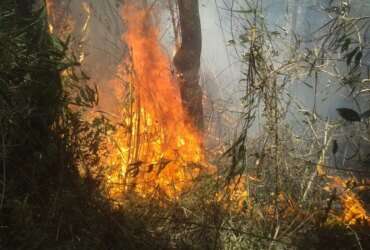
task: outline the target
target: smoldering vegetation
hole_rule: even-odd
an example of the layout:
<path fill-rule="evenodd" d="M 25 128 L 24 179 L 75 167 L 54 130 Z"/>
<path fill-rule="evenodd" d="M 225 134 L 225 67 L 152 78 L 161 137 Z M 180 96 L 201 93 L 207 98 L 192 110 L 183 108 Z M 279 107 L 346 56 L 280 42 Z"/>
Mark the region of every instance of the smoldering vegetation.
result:
<path fill-rule="evenodd" d="M 17 1 L 3 0 L 0 4 L 0 175 L 0 249 L 368 249 L 370 240 L 370 187 L 369 72 L 370 4 L 365 1 L 329 0 L 323 1 L 301 0 L 199 0 L 199 9 L 202 26 L 202 52 L 200 78 L 203 93 L 204 131 L 199 131 L 189 118 L 182 101 L 180 76 L 173 65 L 172 56 L 181 46 L 178 1 L 65 0 L 61 1 Z"/>

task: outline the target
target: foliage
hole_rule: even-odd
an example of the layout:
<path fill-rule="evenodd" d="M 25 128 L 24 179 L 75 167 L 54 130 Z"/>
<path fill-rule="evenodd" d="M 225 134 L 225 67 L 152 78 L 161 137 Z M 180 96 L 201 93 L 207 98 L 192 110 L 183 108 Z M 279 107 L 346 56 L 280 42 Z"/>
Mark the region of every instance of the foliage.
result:
<path fill-rule="evenodd" d="M 102 154 L 100 146 L 105 136 L 114 129 L 105 117 L 90 118 L 86 116 L 98 100 L 96 89 L 87 84 L 87 78 L 72 55 L 68 56 L 68 40 L 64 42 L 48 34 L 44 9 L 23 17 L 12 0 L 2 0 L 0 5 L 0 109 L 0 249 L 9 249 L 324 249 L 367 249 L 369 224 L 360 220 L 350 225 L 340 221 L 337 214 L 340 209 L 340 188 L 351 191 L 367 183 L 349 181 L 342 187 L 327 191 L 328 175 L 336 166 L 326 166 L 340 152 L 343 142 L 334 136 L 345 126 L 358 126 L 349 130 L 354 133 L 361 130 L 368 131 L 369 111 L 359 112 L 351 109 L 338 107 L 339 116 L 352 123 L 324 120 L 315 112 L 309 111 L 298 105 L 302 115 L 304 134 L 298 136 L 295 130 L 284 123 L 284 90 L 288 81 L 302 73 L 310 76 L 322 71 L 326 61 L 342 64 L 344 71 L 334 77 L 344 86 L 351 86 L 354 95 L 360 93 L 367 84 L 360 76 L 365 46 L 359 42 L 353 32 L 354 24 L 365 20 L 349 17 L 349 6 L 332 4 L 327 10 L 334 18 L 322 28 L 320 48 L 295 51 L 278 66 L 273 59 L 279 57 L 279 51 L 273 48 L 279 34 L 267 28 L 259 5 L 249 1 L 249 9 L 234 11 L 243 20 L 243 31 L 238 39 L 230 40 L 230 44 L 242 49 L 241 60 L 246 70 L 242 82 L 245 86 L 243 126 L 239 137 L 218 164 L 222 176 L 202 176 L 189 191 L 177 200 L 143 199 L 131 193 L 124 197 L 124 203 L 113 204 L 101 194 L 100 172 L 105 166 L 99 165 Z M 237 191 L 233 182 L 240 176 L 246 178 L 245 187 L 248 197 L 234 207 L 233 192 Z M 265 123 L 264 132 L 253 139 L 250 129 L 261 106 Z M 327 156 L 330 149 L 334 156 Z M 340 50 L 340 57 L 335 57 Z"/>
<path fill-rule="evenodd" d="M 250 213 L 243 218 L 250 222 L 239 223 L 244 227 L 246 232 L 252 232 L 265 239 L 265 244 L 256 237 L 240 237 L 232 244 L 245 244 L 242 248 L 258 249 L 262 248 L 275 249 L 337 249 L 339 243 L 341 249 L 361 249 L 367 242 L 368 234 L 364 233 L 369 228 L 368 221 L 356 226 L 350 226 L 342 221 L 333 225 L 329 219 L 338 209 L 341 194 L 335 191 L 325 192 L 325 185 L 330 186 L 330 175 L 338 174 L 334 169 L 339 168 L 346 173 L 352 170 L 337 165 L 336 157 L 339 149 L 345 143 L 343 134 L 353 134 L 356 130 L 360 138 L 369 138 L 367 121 L 367 111 L 361 113 L 349 108 L 338 107 L 337 111 L 344 120 L 358 123 L 349 124 L 350 128 L 345 130 L 347 123 L 330 120 L 321 116 L 316 105 L 316 92 L 321 79 L 329 78 L 340 87 L 349 88 L 354 99 L 366 88 L 367 76 L 361 73 L 366 66 L 362 58 L 367 50 L 363 43 L 364 34 L 369 26 L 368 17 L 355 17 L 351 11 L 352 6 L 346 1 L 330 1 L 327 6 L 328 22 L 307 40 L 294 33 L 286 36 L 266 24 L 262 0 L 244 2 L 236 6 L 243 6 L 247 9 L 229 10 L 240 23 L 239 36 L 228 42 L 237 50 L 245 70 L 241 82 L 244 86 L 245 94 L 242 100 L 244 107 L 242 116 L 243 122 L 239 136 L 224 156 L 230 158 L 230 165 L 225 170 L 229 180 L 240 174 L 249 177 L 247 184 Z M 289 91 L 289 84 L 306 84 L 312 82 L 315 101 L 312 112 L 301 105 Z M 299 127 L 292 127 L 289 122 L 293 119 L 288 116 L 290 112 L 298 113 Z M 262 131 L 257 135 L 252 130 L 259 114 Z M 363 141 L 354 139 L 350 143 L 358 143 L 360 152 Z M 366 179 L 370 172 L 363 170 L 364 175 L 358 178 Z M 294 110 L 291 106 L 296 106 L 298 110 Z M 327 152 L 332 149 L 332 156 Z M 333 160 L 335 165 L 329 165 Z"/>
<path fill-rule="evenodd" d="M 156 248 L 156 243 L 151 241 L 152 235 L 147 232 L 145 227 L 138 218 L 133 219 L 122 212 L 118 212 L 99 194 L 99 180 L 91 178 L 91 173 L 99 160 L 97 153 L 101 139 L 111 128 L 105 118 L 99 117 L 90 122 L 84 118 L 85 111 L 97 102 L 95 90 L 84 83 L 82 75 L 76 77 L 77 64 L 73 57 L 67 57 L 68 44 L 48 34 L 44 9 L 24 15 L 14 1 L 6 0 L 0 2 L 0 59 L 0 102 L 1 160 L 0 249 L 142 249 L 150 246 Z M 83 168 L 84 176 L 79 176 Z"/>

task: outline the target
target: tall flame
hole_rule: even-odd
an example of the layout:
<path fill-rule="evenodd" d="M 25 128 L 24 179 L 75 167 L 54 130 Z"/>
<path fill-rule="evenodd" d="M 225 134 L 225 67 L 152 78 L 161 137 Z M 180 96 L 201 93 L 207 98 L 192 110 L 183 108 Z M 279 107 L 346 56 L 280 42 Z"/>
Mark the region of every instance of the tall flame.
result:
<path fill-rule="evenodd" d="M 131 190 L 144 197 L 153 195 L 156 191 L 171 198 L 177 197 L 190 186 L 193 180 L 204 168 L 204 156 L 202 146 L 202 139 L 196 130 L 190 124 L 183 108 L 177 83 L 171 71 L 171 63 L 168 57 L 161 47 L 159 40 L 159 30 L 153 23 L 152 16 L 149 9 L 128 5 L 123 9 L 122 14 L 126 22 L 127 30 L 122 39 L 130 48 L 130 60 L 125 60 L 118 70 L 117 77 L 108 83 L 116 92 L 116 98 L 123 101 L 124 96 L 131 96 L 127 108 L 120 111 L 122 125 L 110 139 L 110 152 L 106 162 L 113 167 L 108 179 L 108 184 L 113 185 L 119 183 L 118 188 L 108 188 L 113 196 L 119 194 L 123 184 L 126 190 Z M 126 83 L 125 91 L 119 88 Z"/>
<path fill-rule="evenodd" d="M 170 198 L 177 198 L 193 184 L 193 180 L 203 172 L 214 172 L 214 168 L 205 162 L 202 139 L 197 130 L 192 127 L 183 108 L 176 79 L 171 71 L 171 62 L 167 55 L 162 48 L 159 39 L 159 29 L 155 26 L 152 18 L 151 9 L 138 7 L 126 4 L 121 14 L 125 22 L 126 32 L 122 38 L 124 44 L 128 45 L 130 51 L 117 70 L 116 77 L 104 84 L 103 89 L 113 90 L 113 95 L 103 96 L 100 106 L 104 111 L 113 110 L 119 118 L 116 124 L 117 129 L 108 137 L 103 150 L 106 154 L 102 154 L 102 164 L 107 167 L 104 174 L 107 193 L 110 198 L 117 198 L 123 194 L 135 193 L 143 197 L 149 197 L 159 195 Z M 345 223 L 351 225 L 359 221 L 370 222 L 370 218 L 362 203 L 354 193 L 347 188 L 346 181 L 338 177 L 327 176 L 331 181 L 326 191 L 341 190 L 340 200 L 342 204 L 342 213 L 336 218 Z M 244 202 L 249 198 L 245 187 L 247 180 L 243 177 L 233 183 L 228 187 L 218 193 L 216 198 L 222 203 L 225 198 L 226 194 L 232 193 L 227 202 L 229 209 L 237 211 L 244 207 Z M 46 0 L 50 26 L 50 32 L 54 32 L 61 37 L 74 31 L 74 21 L 69 15 L 65 21 L 60 19 L 54 0 Z M 82 6 L 87 16 L 82 27 L 82 42 L 86 41 L 90 26 L 92 11 L 89 5 L 83 1 Z M 326 175 L 319 161 L 318 173 L 321 177 Z M 80 62 L 84 61 L 85 53 L 81 46 Z M 288 200 L 282 193 L 279 198 L 283 204 Z"/>

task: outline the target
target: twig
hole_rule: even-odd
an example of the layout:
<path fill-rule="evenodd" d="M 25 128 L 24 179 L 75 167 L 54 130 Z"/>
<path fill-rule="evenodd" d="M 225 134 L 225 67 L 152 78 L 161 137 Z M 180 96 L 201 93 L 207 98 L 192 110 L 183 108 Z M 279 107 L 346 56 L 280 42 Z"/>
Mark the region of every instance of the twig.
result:
<path fill-rule="evenodd" d="M 294 158 L 301 161 L 302 161 L 307 164 L 314 166 L 319 166 L 324 167 L 330 169 L 334 169 L 339 171 L 343 171 L 359 173 L 366 174 L 370 174 L 370 171 L 363 170 L 359 170 L 354 168 L 341 168 L 324 164 L 323 164 L 319 162 L 315 162 L 298 158 Z"/>
<path fill-rule="evenodd" d="M 364 250 L 363 249 L 360 238 L 359 237 L 356 231 L 354 230 L 349 226 L 346 227 L 349 229 L 352 233 L 353 231 L 353 233 L 355 237 L 360 250 Z"/>
<path fill-rule="evenodd" d="M 280 229 L 280 225 L 277 225 L 273 238 L 272 242 L 270 244 L 268 249 L 270 250 L 273 247 L 279 233 Z"/>
<path fill-rule="evenodd" d="M 0 205 L 0 211 L 3 207 L 4 201 L 5 200 L 6 184 L 6 157 L 7 151 L 6 153 L 5 137 L 4 133 L 0 133 L 2 134 L 2 169 L 3 171 L 2 176 L 3 174 L 2 181 L 2 191 Z"/>
<path fill-rule="evenodd" d="M 224 231 L 230 231 L 235 233 L 247 235 L 257 239 L 263 240 L 267 240 L 275 242 L 286 245 L 287 246 L 295 246 L 294 244 L 290 243 L 280 240 L 262 236 L 239 229 L 221 226 L 220 228 L 219 226 L 219 230 Z M 183 222 L 183 224 L 191 225 L 209 229 L 217 229 L 216 227 L 198 223 L 194 222 Z"/>
<path fill-rule="evenodd" d="M 326 152 L 328 148 L 329 142 L 330 139 L 328 138 L 329 128 L 329 122 L 327 122 L 325 128 L 324 143 L 324 147 L 321 154 L 319 161 L 320 162 L 316 165 L 319 167 L 322 167 L 322 163 L 326 162 L 325 161 L 325 158 Z M 303 203 L 306 200 L 308 193 L 310 190 L 313 182 L 318 173 L 317 169 L 315 169 L 311 175 L 310 179 L 309 180 L 305 191 L 304 192 L 302 199 Z"/>

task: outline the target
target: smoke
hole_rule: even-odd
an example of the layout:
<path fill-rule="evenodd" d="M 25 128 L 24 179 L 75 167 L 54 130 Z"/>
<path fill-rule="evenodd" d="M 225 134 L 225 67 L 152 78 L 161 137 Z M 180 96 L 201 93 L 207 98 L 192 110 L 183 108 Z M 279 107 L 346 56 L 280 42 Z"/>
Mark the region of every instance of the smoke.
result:
<path fill-rule="evenodd" d="M 219 123 L 217 136 L 232 138 L 235 130 L 238 126 L 239 113 L 242 109 L 240 100 L 244 93 L 245 86 L 240 81 L 243 77 L 246 66 L 240 62 L 240 48 L 234 47 L 230 41 L 238 40 L 243 28 L 243 19 L 231 10 L 248 10 L 247 1 L 233 0 L 200 0 L 200 10 L 203 42 L 201 74 L 202 86 L 206 96 L 206 119 L 210 124 Z M 73 17 L 74 21 L 73 46 L 77 52 L 83 47 L 85 57 L 83 67 L 94 83 L 98 85 L 102 96 L 101 100 L 108 100 L 113 102 L 109 105 L 114 106 L 115 101 L 108 97 L 115 91 L 103 84 L 115 74 L 117 67 L 127 52 L 127 46 L 120 40 L 126 29 L 119 15 L 120 2 L 115 0 L 100 1 L 86 0 L 57 1 L 61 14 Z M 279 52 L 283 57 L 290 53 L 289 48 L 294 46 L 295 34 L 303 39 L 308 40 L 313 33 L 329 19 L 328 15 L 323 11 L 328 1 L 293 0 L 266 0 L 260 1 L 263 5 L 263 15 L 267 26 L 270 30 L 280 32 L 284 38 L 280 43 L 276 42 L 279 47 Z M 299 81 L 292 81 L 286 90 L 304 110 L 315 111 L 324 119 L 336 120 L 340 118 L 335 109 L 342 107 L 365 111 L 368 101 L 367 97 L 359 98 L 355 101 L 350 95 L 351 89 L 342 86 L 336 81 L 324 74 L 320 74 L 316 85 L 312 76 Z M 148 5 L 154 4 L 155 11 L 161 11 L 159 22 L 161 27 L 160 41 L 162 45 L 167 51 L 168 57 L 172 56 L 175 45 L 169 12 L 166 10 L 168 1 L 146 1 Z M 365 15 L 370 6 L 357 1 L 352 12 Z M 312 48 L 315 44 L 311 42 L 300 42 L 302 52 L 307 48 Z M 92 17 L 86 25 L 87 14 L 84 8 L 84 4 L 90 7 Z M 291 115 L 288 119 L 293 127 L 298 127 Z M 293 107 L 290 111 L 294 116 L 298 113 L 297 107 Z M 86 35 L 79 32 L 87 25 Z M 256 131 L 261 121 L 257 120 L 255 127 Z"/>

